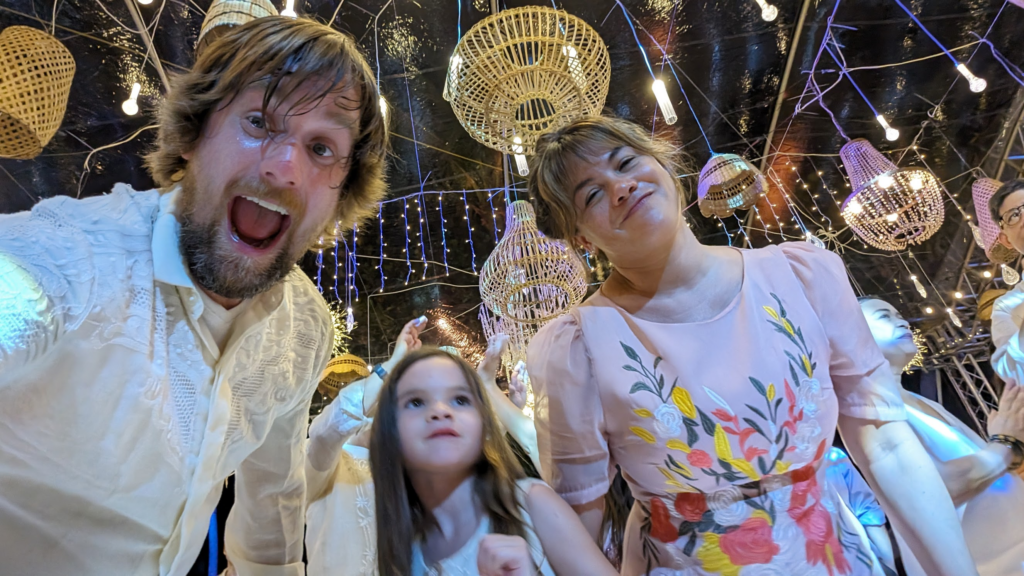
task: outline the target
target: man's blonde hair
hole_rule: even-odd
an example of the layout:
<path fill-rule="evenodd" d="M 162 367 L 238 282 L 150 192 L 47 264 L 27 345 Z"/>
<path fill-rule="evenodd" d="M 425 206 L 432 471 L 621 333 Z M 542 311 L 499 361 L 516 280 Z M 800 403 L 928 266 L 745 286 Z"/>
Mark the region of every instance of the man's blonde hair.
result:
<path fill-rule="evenodd" d="M 190 71 L 174 77 L 159 113 L 159 131 L 154 150 L 145 157 L 146 165 L 159 187 L 170 187 L 187 164 L 182 155 L 195 149 L 200 139 L 204 125 L 214 111 L 227 105 L 240 93 L 255 83 L 266 83 L 263 101 L 264 114 L 272 102 L 282 102 L 300 86 L 313 86 L 312 93 L 295 104 L 295 108 L 320 101 L 341 89 L 354 88 L 358 94 L 358 102 L 353 101 L 351 109 L 359 111 L 359 123 L 345 179 L 338 184 L 340 198 L 335 218 L 344 230 L 374 213 L 386 190 L 384 175 L 387 151 L 388 131 L 379 106 L 379 97 L 373 73 L 351 36 L 311 20 L 272 16 L 255 20 L 226 32 L 205 48 Z"/>

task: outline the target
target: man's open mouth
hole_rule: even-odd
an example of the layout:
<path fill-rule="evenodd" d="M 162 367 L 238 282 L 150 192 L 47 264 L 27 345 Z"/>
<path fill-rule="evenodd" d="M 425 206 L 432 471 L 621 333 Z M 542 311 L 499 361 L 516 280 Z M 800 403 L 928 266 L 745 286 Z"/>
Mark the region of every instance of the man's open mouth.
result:
<path fill-rule="evenodd" d="M 291 218 L 287 210 L 267 200 L 260 199 L 250 196 L 238 196 L 232 199 L 228 210 L 229 222 L 232 234 L 235 239 L 255 249 L 262 250 L 269 248 L 283 235 L 290 225 Z"/>

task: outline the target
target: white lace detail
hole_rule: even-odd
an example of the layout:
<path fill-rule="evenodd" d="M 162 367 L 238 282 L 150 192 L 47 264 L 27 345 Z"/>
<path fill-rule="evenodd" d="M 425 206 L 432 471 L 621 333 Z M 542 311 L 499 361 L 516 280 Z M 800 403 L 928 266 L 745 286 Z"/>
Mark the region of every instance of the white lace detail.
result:
<path fill-rule="evenodd" d="M 356 508 L 359 527 L 362 532 L 364 545 L 361 557 L 361 569 L 363 574 L 370 575 L 375 574 L 377 569 L 376 526 L 375 509 L 372 479 L 370 473 L 368 460 L 352 458 L 347 460 L 347 465 L 353 478 L 357 478 L 359 482 L 356 488 Z"/>

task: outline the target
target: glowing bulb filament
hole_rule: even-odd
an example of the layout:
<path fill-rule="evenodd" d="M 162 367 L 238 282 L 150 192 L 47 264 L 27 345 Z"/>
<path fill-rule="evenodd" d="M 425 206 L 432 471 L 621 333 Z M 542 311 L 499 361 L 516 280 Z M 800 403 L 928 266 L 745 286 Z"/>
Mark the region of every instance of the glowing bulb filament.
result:
<path fill-rule="evenodd" d="M 876 119 L 885 131 L 885 136 L 888 141 L 895 141 L 899 139 L 900 134 L 898 130 L 890 126 L 886 120 L 883 115 L 876 115 Z"/>
<path fill-rule="evenodd" d="M 778 15 L 778 8 L 770 4 L 765 0 L 755 0 L 762 11 L 761 16 L 764 21 L 770 22 L 775 20 Z"/>
<path fill-rule="evenodd" d="M 1018 283 L 1021 278 L 1019 273 L 1014 269 L 1004 264 L 1001 265 L 1002 277 L 1003 281 L 1008 285 L 1014 285 Z"/>
<path fill-rule="evenodd" d="M 910 276 L 910 277 L 913 282 L 916 289 L 919 294 L 922 298 L 927 298 L 927 292 L 925 288 L 915 274 Z"/>
<path fill-rule="evenodd" d="M 354 319 L 353 310 L 351 307 L 347 307 L 346 324 L 346 332 L 351 333 L 354 327 L 355 323 Z"/>
<path fill-rule="evenodd" d="M 137 103 L 137 99 L 140 93 L 141 87 L 140 83 L 133 83 L 132 90 L 130 97 L 122 103 L 122 109 L 127 115 L 131 116 L 135 115 L 140 111 Z"/>
<path fill-rule="evenodd" d="M 666 123 L 670 125 L 675 123 L 678 118 L 671 102 L 668 96 L 665 84 L 661 79 L 655 79 L 652 85 L 652 89 L 656 97 L 661 111 Z"/>
<path fill-rule="evenodd" d="M 970 89 L 973 92 L 978 93 L 984 91 L 987 86 L 987 82 L 983 79 L 976 76 L 967 68 L 965 64 L 960 63 L 956 67 L 957 71 L 968 80 Z"/>
<path fill-rule="evenodd" d="M 522 144 L 522 139 L 518 136 L 513 137 L 513 144 L 512 148 L 518 172 L 522 176 L 527 176 L 529 173 L 529 168 Z"/>
<path fill-rule="evenodd" d="M 280 15 L 292 18 L 297 18 L 297 14 L 294 9 L 294 0 L 286 0 L 286 7 L 280 13 Z"/>

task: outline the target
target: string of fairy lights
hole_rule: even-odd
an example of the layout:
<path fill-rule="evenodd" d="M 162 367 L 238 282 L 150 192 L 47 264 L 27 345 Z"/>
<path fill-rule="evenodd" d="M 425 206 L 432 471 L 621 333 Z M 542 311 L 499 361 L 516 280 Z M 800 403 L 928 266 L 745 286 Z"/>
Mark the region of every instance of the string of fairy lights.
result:
<path fill-rule="evenodd" d="M 407 72 L 404 76 L 419 187 L 414 193 L 385 200 L 378 207 L 377 222 L 340 232 L 334 244 L 317 249 L 315 284 L 334 307 L 346 334 L 354 329 L 353 303 L 360 301 L 361 263 L 372 262 L 379 283 L 372 292 L 379 295 L 412 286 L 426 286 L 452 274 L 477 275 L 479 265 L 475 239 L 476 227 L 486 219 L 471 212 L 468 194 L 486 198 L 494 244 L 500 240 L 504 208 L 509 202 L 509 190 L 504 187 L 469 190 L 424 190 L 431 173 L 422 178 L 417 135 Z M 750 234 L 756 232 L 772 243 L 779 241 L 808 241 L 835 251 L 879 255 L 857 238 L 846 224 L 828 215 L 841 213 L 842 192 L 852 192 L 850 182 L 835 154 L 782 153 L 781 149 L 789 128 L 768 155 L 765 173 L 774 191 L 753 207 L 747 223 L 736 216 L 713 221 L 729 245 L 750 245 Z M 652 130 L 659 120 L 670 125 L 679 120 L 673 102 L 686 103 L 711 153 L 715 152 L 686 90 L 683 79 L 751 151 L 755 147 L 670 56 L 667 38 L 662 44 L 620 0 L 613 1 L 628 25 L 651 80 L 651 93 L 657 105 Z M 841 0 L 836 1 L 812 69 L 789 122 L 812 105 L 821 106 L 835 123 L 839 134 L 846 135 L 825 101 L 832 90 L 844 81 L 850 83 L 881 130 L 880 136 L 890 143 L 899 141 L 902 134 L 892 114 L 875 106 L 855 79 L 857 70 L 904 65 L 923 59 L 857 68 L 848 66 L 837 33 L 852 33 L 832 22 Z M 970 59 L 982 46 L 987 48 L 1011 78 L 1024 86 L 1024 74 L 986 39 L 1002 12 L 1002 8 L 976 42 L 948 49 L 901 0 L 892 0 L 940 51 L 934 56 L 950 58 L 953 79 L 966 80 L 970 91 L 981 94 L 989 83 L 969 69 Z M 907 259 L 896 253 L 917 293 L 925 300 L 934 297 L 956 323 L 955 301 L 963 297 L 962 293 L 945 294 L 939 291 L 910 251 L 906 250 Z M 908 154 L 913 162 L 930 170 L 925 150 L 917 144 L 927 128 L 946 138 L 938 126 L 923 124 L 909 145 L 884 152 L 901 160 Z M 121 108 L 126 115 L 138 115 L 141 83 L 133 80 Z M 834 80 L 827 86 L 819 86 L 817 64 L 824 55 L 835 63 Z M 968 209 L 957 198 L 964 189 L 953 192 L 943 183 L 946 200 L 965 221 L 972 220 Z M 778 9 L 764 0 L 755 0 L 764 22 L 776 21 Z M 302 7 L 292 0 L 286 0 L 280 14 L 296 18 Z M 518 174 L 524 176 L 528 170 L 525 154 L 513 154 Z M 841 191 L 829 186 L 827 176 L 837 174 L 847 190 Z M 374 227 L 377 233 L 377 246 L 358 240 L 360 234 L 371 234 Z M 801 174 L 794 156 L 810 164 L 814 175 Z M 373 20 L 378 82 L 380 71 L 376 16 Z M 436 257 L 431 230 L 440 232 L 440 262 Z M 656 73 L 647 52 L 661 53 L 660 70 Z M 1009 285 L 1016 271 L 1003 266 L 998 272 Z M 395 230 L 403 230 L 401 246 L 388 246 L 387 237 L 398 239 Z M 378 103 L 385 117 L 391 113 L 388 102 L 382 94 Z M 591 270 L 599 261 L 589 253 L 582 255 Z M 159 12 L 144 30 L 132 32 L 153 32 Z M 975 51 L 966 59 L 955 56 L 972 46 Z M 469 250 L 452 252 L 451 246 L 462 242 Z M 981 173 L 980 166 L 969 166 L 965 174 Z M 392 276 L 400 262 L 404 262 L 404 273 Z M 994 276 L 993 269 L 980 272 L 986 280 Z M 456 33 L 461 37 L 461 1 Z M 815 159 L 831 164 L 831 169 L 817 166 Z M 368 251 L 376 247 L 375 253 L 359 254 L 360 244 Z M 922 308 L 927 315 L 935 311 L 930 303 Z M 950 143 L 950 148 L 968 165 L 962 154 Z M 460 200 L 463 223 L 456 221 Z M 505 198 L 496 202 L 495 196 L 502 193 Z M 136 0 L 143 5 L 153 0 Z M 468 256 L 467 261 L 451 260 Z M 914 270 L 907 261 L 917 263 Z"/>

